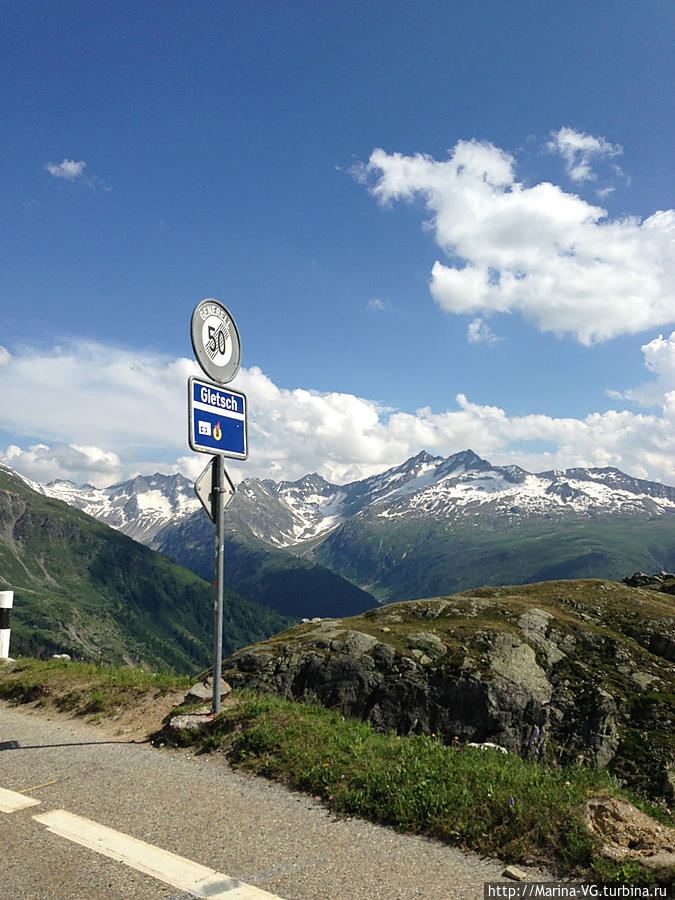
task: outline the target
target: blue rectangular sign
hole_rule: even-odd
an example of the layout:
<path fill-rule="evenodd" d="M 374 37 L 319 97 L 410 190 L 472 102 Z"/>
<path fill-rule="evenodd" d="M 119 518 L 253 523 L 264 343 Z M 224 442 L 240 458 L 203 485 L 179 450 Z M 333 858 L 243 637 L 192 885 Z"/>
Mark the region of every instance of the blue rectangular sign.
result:
<path fill-rule="evenodd" d="M 247 440 L 246 395 L 199 378 L 191 377 L 188 382 L 188 407 L 189 441 L 190 447 L 195 451 L 241 459 L 247 459 Z"/>

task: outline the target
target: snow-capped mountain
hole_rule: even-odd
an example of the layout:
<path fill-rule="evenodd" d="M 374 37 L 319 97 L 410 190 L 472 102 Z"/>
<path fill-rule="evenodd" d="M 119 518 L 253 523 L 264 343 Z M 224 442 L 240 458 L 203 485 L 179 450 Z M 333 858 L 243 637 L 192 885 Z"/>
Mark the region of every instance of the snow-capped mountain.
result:
<path fill-rule="evenodd" d="M 258 538 L 276 546 L 293 547 L 318 540 L 353 517 L 367 514 L 371 517 L 412 521 L 424 519 L 480 525 L 510 525 L 535 519 L 588 521 L 596 518 L 664 515 L 675 512 L 675 488 L 632 478 L 615 469 L 573 469 L 532 474 L 516 466 L 493 466 L 469 450 L 446 458 L 432 456 L 424 452 L 381 474 L 346 485 L 332 485 L 315 473 L 297 481 L 278 483 L 248 479 L 241 483 L 228 515 L 233 515 Z"/>
<path fill-rule="evenodd" d="M 409 599 L 491 584 L 514 584 L 547 579 L 588 577 L 621 578 L 634 572 L 675 569 L 675 488 L 631 477 L 613 468 L 577 468 L 532 474 L 516 466 L 494 466 L 469 450 L 442 459 L 424 452 L 380 474 L 344 485 L 334 485 L 314 473 L 291 483 L 251 478 L 242 481 L 226 511 L 227 538 L 243 585 L 270 566 L 272 550 L 279 583 L 291 590 L 300 556 L 304 567 L 319 564 L 323 586 L 329 570 L 381 600 Z M 103 489 L 60 482 L 33 487 L 79 508 L 205 575 L 210 567 L 212 528 L 195 495 L 192 483 L 180 475 L 137 478 Z M 293 589 L 299 598 L 306 590 L 304 585 Z M 310 580 L 318 575 L 308 571 L 303 576 Z"/>
<path fill-rule="evenodd" d="M 532 474 L 516 466 L 494 466 L 469 450 L 444 458 L 422 452 L 401 465 L 374 476 L 345 485 L 333 485 L 315 473 L 290 483 L 250 478 L 241 482 L 227 512 L 228 530 L 243 530 L 271 546 L 301 549 L 317 542 L 354 516 L 412 522 L 426 519 L 478 526 L 509 526 L 542 518 L 548 521 L 587 521 L 610 517 L 659 516 L 675 513 L 675 488 L 631 477 L 613 468 L 578 468 Z M 141 476 L 103 489 L 56 480 L 45 485 L 29 482 L 34 489 L 69 503 L 140 541 L 155 546 L 159 533 L 167 526 L 192 516 L 201 507 L 191 482 L 182 475 Z"/>
<path fill-rule="evenodd" d="M 53 481 L 45 485 L 29 482 L 34 489 L 46 495 L 62 500 L 143 543 L 153 546 L 155 537 L 162 528 L 195 512 L 201 506 L 191 482 L 185 476 L 156 474 L 151 476 L 141 476 L 104 488 L 97 488 L 88 484 L 78 485 L 68 481 Z"/>
<path fill-rule="evenodd" d="M 613 468 L 595 469 L 578 468 L 532 474 L 517 466 L 495 467 L 467 451 L 444 459 L 421 454 L 415 458 L 417 462 L 407 478 L 395 470 L 384 481 L 371 507 L 374 514 L 384 518 L 437 517 L 453 520 L 501 519 L 506 525 L 540 516 L 549 520 L 576 518 L 582 520 L 611 516 L 656 515 L 675 512 L 675 488 L 632 478 Z"/>

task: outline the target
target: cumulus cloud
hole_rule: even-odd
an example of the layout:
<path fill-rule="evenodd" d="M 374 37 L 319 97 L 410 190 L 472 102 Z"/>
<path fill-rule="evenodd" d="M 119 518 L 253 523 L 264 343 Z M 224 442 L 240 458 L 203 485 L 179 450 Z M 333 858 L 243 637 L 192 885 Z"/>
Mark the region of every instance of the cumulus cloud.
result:
<path fill-rule="evenodd" d="M 86 164 L 85 160 L 77 162 L 70 159 L 65 158 L 59 165 L 51 162 L 44 167 L 54 177 L 73 181 L 82 178 Z"/>
<path fill-rule="evenodd" d="M 435 412 L 426 407 L 411 413 L 392 410 L 372 400 L 345 393 L 281 389 L 257 367 L 242 369 L 231 386 L 248 394 L 250 458 L 244 462 L 228 461 L 227 466 L 235 480 L 249 476 L 292 480 L 314 470 L 338 484 L 373 474 L 400 463 L 423 448 L 440 456 L 470 448 L 497 464 L 516 463 L 532 471 L 581 465 L 614 466 L 634 475 L 675 485 L 675 391 L 672 387 L 675 333 L 668 339 L 658 337 L 643 348 L 646 364 L 654 377 L 651 388 L 660 393 L 659 412 L 601 411 L 582 418 L 558 418 L 536 413 L 514 417 L 500 407 L 476 404 L 460 392 L 449 410 Z M 16 351 L 0 370 L 0 423 L 15 436 L 0 460 L 39 482 L 61 477 L 102 486 L 141 473 L 180 471 L 194 479 L 208 462 L 208 456 L 189 452 L 187 442 L 187 376 L 200 373 L 192 360 L 131 351 L 90 342 L 78 342 L 62 348 Z M 541 452 L 542 441 L 550 450 Z"/>
<path fill-rule="evenodd" d="M 124 471 L 124 467 L 117 454 L 92 446 L 84 446 L 36 443 L 24 449 L 12 444 L 0 455 L 0 461 L 33 480 L 44 484 L 54 480 L 72 480 L 78 483 L 91 483 L 97 486 L 106 486 L 120 479 Z"/>
<path fill-rule="evenodd" d="M 8 364 L 11 358 L 11 355 L 8 350 L 4 347 L 0 345 L 0 366 Z"/>
<path fill-rule="evenodd" d="M 82 182 L 94 191 L 110 192 L 111 189 L 104 180 L 95 175 L 85 176 L 84 170 L 87 165 L 85 161 L 76 161 L 65 158 L 61 163 L 57 164 L 50 162 L 45 166 L 45 170 L 53 177 L 73 182 Z"/>
<path fill-rule="evenodd" d="M 443 162 L 424 154 L 406 155 L 375 149 L 365 167 L 372 195 L 383 204 L 422 199 L 430 218 L 424 224 L 433 230 L 437 242 L 450 259 L 450 264 L 436 260 L 431 269 L 430 292 L 440 307 L 450 313 L 486 316 L 499 312 L 518 312 L 543 331 L 572 334 L 585 345 L 675 322 L 675 209 L 658 211 L 644 220 L 635 217 L 611 220 L 604 209 L 545 181 L 527 188 L 516 180 L 516 158 L 488 142 L 459 141 Z"/>
<path fill-rule="evenodd" d="M 0 369 L 0 421 L 5 429 L 51 442 L 83 446 L 101 446 L 113 451 L 129 446 L 141 448 L 176 444 L 176 435 L 185 431 L 185 413 L 176 397 L 184 399 L 187 374 L 196 374 L 196 363 L 186 359 L 171 359 L 150 352 L 138 353 L 91 341 L 79 341 L 49 350 L 27 348 L 13 354 L 10 361 Z"/>
<path fill-rule="evenodd" d="M 494 344 L 504 339 L 496 335 L 483 319 L 478 318 L 471 321 L 468 326 L 467 333 L 467 338 L 470 343 Z"/>
<path fill-rule="evenodd" d="M 667 395 L 672 392 L 675 396 L 675 330 L 665 339 L 662 334 L 642 347 L 646 368 L 656 376 L 653 380 L 623 392 L 608 392 L 617 399 L 626 399 L 644 406 L 659 406 Z"/>
<path fill-rule="evenodd" d="M 573 181 L 580 182 L 597 179 L 592 169 L 592 162 L 603 157 L 615 157 L 623 154 L 623 149 L 620 145 L 610 143 L 604 138 L 585 134 L 568 127 L 563 127 L 557 132 L 551 134 L 552 140 L 547 143 L 547 150 L 554 152 L 558 152 L 564 160 L 567 173 Z"/>

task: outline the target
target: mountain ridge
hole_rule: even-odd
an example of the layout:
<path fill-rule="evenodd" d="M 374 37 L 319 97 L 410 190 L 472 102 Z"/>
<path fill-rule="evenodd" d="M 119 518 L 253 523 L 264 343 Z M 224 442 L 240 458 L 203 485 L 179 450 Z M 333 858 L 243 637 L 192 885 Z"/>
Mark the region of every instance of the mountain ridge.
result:
<path fill-rule="evenodd" d="M 480 506 L 494 505 L 499 514 L 565 516 L 571 512 L 583 517 L 637 514 L 656 515 L 675 511 L 675 487 L 630 476 L 614 467 L 576 467 L 532 473 L 516 465 L 495 466 L 469 449 L 447 457 L 433 456 L 424 450 L 402 463 L 373 476 L 340 485 L 331 483 L 317 473 L 310 473 L 294 481 L 248 478 L 241 480 L 227 514 L 270 546 L 298 548 L 322 537 L 367 508 L 375 508 L 380 517 L 417 516 L 429 513 L 446 518 L 463 518 Z M 33 488 L 74 505 L 91 515 L 152 546 L 157 534 L 168 524 L 190 516 L 201 507 L 189 480 L 181 475 L 156 475 L 138 476 L 102 489 L 60 480 L 41 485 L 24 478 Z M 254 505 L 265 505 L 264 517 Z"/>
<path fill-rule="evenodd" d="M 206 581 L 157 552 L 58 499 L 36 492 L 5 466 L 0 471 L 0 587 L 14 591 L 10 652 L 38 656 L 64 652 L 91 660 L 166 668 L 173 666 L 185 672 L 205 667 L 211 658 L 213 589 Z M 259 636 L 272 634 L 293 620 L 272 610 L 249 602 L 226 589 L 224 646 L 242 646 Z"/>
<path fill-rule="evenodd" d="M 482 585 L 581 577 L 621 578 L 635 570 L 652 571 L 675 568 L 675 488 L 628 475 L 613 467 L 576 467 L 532 473 L 516 465 L 495 466 L 469 449 L 444 458 L 421 451 L 397 467 L 344 485 L 332 484 L 315 472 L 294 481 L 248 478 L 240 482 L 226 513 L 226 530 L 241 593 L 269 606 L 285 573 L 291 573 L 299 597 L 312 582 L 312 589 L 295 608 L 298 616 L 308 616 L 308 596 L 323 615 L 347 614 L 321 604 L 317 585 L 337 600 L 345 585 L 330 579 L 330 572 L 366 592 L 360 602 L 403 600 Z M 119 483 L 107 490 L 105 503 L 96 510 L 91 490 L 77 497 L 69 485 L 68 497 L 99 517 L 119 517 L 117 526 L 205 576 L 211 528 L 184 476 L 156 476 Z M 308 564 L 303 576 L 292 557 L 301 557 Z M 44 491 L 63 494 L 63 485 L 50 485 Z M 312 563 L 323 567 L 322 582 L 311 569 Z M 265 579 L 258 578 L 255 569 L 265 568 Z"/>

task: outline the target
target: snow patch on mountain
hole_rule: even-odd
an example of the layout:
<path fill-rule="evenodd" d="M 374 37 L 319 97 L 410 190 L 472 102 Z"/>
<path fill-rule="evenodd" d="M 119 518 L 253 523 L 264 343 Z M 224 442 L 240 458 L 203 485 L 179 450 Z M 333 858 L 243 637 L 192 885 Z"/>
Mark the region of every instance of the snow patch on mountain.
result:
<path fill-rule="evenodd" d="M 196 511 L 201 506 L 191 483 L 181 475 L 168 476 L 158 474 L 148 477 L 142 476 L 101 489 L 87 484 L 77 485 L 69 481 L 54 481 L 44 485 L 30 485 L 45 495 L 64 501 L 135 539 L 151 545 L 158 532 L 167 525 Z"/>
<path fill-rule="evenodd" d="M 443 459 L 424 452 L 383 473 L 345 485 L 333 485 L 315 473 L 294 482 L 248 479 L 241 482 L 226 514 L 226 528 L 247 531 L 269 545 L 300 550 L 321 539 L 354 516 L 370 515 L 383 519 L 429 519 L 479 526 L 487 522 L 507 527 L 542 517 L 553 520 L 586 521 L 594 517 L 658 516 L 675 513 L 675 488 L 632 478 L 616 469 L 573 469 L 532 474 L 517 466 L 495 467 L 469 450 Z M 60 480 L 43 486 L 23 479 L 36 490 L 69 503 L 152 547 L 161 529 L 202 511 L 191 482 L 180 475 L 140 476 L 104 489 Z"/>
<path fill-rule="evenodd" d="M 172 505 L 164 494 L 159 490 L 155 489 L 136 495 L 136 502 L 139 510 L 165 516 L 168 518 L 172 516 Z"/>
<path fill-rule="evenodd" d="M 286 546 L 315 538 L 330 530 L 344 520 L 344 492 L 325 482 L 328 493 L 304 493 L 299 487 L 282 484 L 276 495 L 287 504 L 294 517 L 294 521 L 291 532 L 278 539 L 278 546 Z"/>
<path fill-rule="evenodd" d="M 382 518 L 395 518 L 433 514 L 445 518 L 461 518 L 484 515 L 488 509 L 492 515 L 511 520 L 539 515 L 546 515 L 558 518 L 572 514 L 583 517 L 617 514 L 624 515 L 643 513 L 656 515 L 675 511 L 675 489 L 668 493 L 640 491 L 636 482 L 634 490 L 614 485 L 614 472 L 603 480 L 603 472 L 587 470 L 582 478 L 567 478 L 565 472 L 553 473 L 553 477 L 522 473 L 514 484 L 513 471 L 496 468 L 488 472 L 470 472 L 454 473 L 424 487 L 402 502 L 390 504 L 376 515 Z"/>

